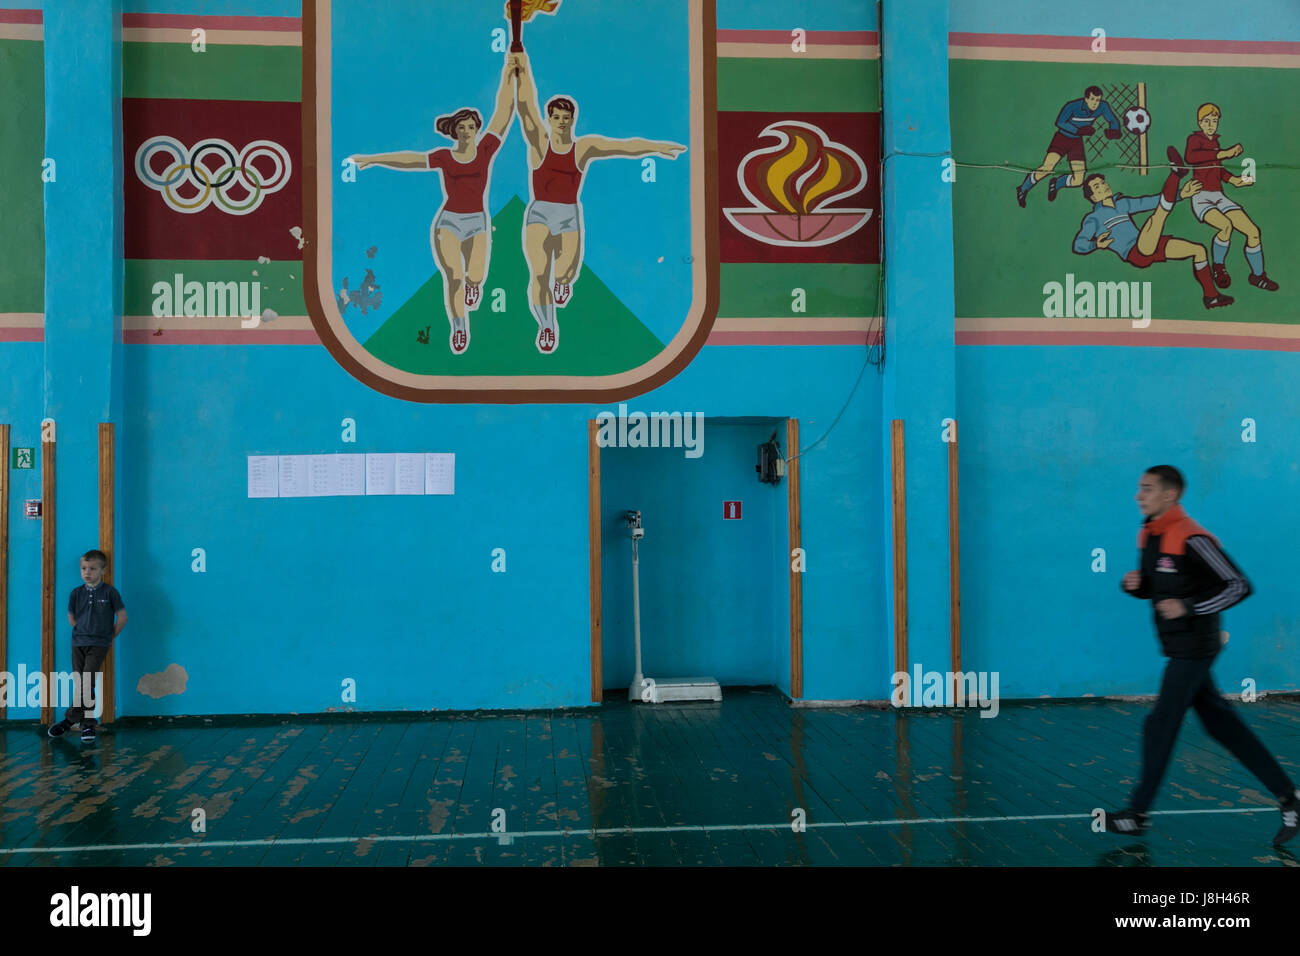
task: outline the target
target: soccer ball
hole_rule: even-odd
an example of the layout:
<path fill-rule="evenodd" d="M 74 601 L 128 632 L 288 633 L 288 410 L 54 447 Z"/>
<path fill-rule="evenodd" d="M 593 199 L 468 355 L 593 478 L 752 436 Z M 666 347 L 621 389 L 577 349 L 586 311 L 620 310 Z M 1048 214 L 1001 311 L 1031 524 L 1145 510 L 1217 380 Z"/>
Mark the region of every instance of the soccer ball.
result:
<path fill-rule="evenodd" d="M 1148 130 L 1151 124 L 1151 117 L 1148 111 L 1143 107 L 1138 106 L 1126 110 L 1123 117 L 1123 122 L 1126 129 L 1134 135 L 1142 135 Z"/>

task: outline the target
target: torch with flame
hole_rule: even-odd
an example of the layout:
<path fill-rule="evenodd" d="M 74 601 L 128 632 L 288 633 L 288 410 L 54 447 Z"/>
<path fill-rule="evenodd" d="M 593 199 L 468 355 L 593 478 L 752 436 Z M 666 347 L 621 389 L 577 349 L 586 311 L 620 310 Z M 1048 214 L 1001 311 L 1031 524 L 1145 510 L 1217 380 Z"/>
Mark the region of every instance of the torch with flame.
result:
<path fill-rule="evenodd" d="M 506 7 L 506 17 L 510 20 L 512 29 L 512 42 L 510 52 L 523 52 L 524 48 L 521 39 L 522 23 L 529 20 L 538 13 L 555 14 L 561 0 L 508 0 Z"/>
<path fill-rule="evenodd" d="M 849 147 L 832 142 L 820 128 L 803 122 L 790 120 L 768 125 L 759 136 L 779 138 L 778 145 L 753 150 L 742 159 L 737 173 L 741 190 L 753 205 L 750 209 L 728 208 L 723 210 L 729 221 L 743 233 L 763 243 L 785 246 L 819 246 L 835 242 L 856 231 L 870 219 L 873 210 L 832 208 L 832 204 L 856 193 L 866 185 L 866 168 L 861 158 Z"/>

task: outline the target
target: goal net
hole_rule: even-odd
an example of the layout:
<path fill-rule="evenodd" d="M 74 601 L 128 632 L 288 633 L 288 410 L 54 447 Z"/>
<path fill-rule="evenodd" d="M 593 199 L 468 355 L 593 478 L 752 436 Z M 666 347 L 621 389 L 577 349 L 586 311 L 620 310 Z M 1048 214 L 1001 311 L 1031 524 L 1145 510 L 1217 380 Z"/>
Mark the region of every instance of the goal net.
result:
<path fill-rule="evenodd" d="M 1089 167 L 1111 164 L 1145 176 L 1148 172 L 1148 152 L 1147 145 L 1149 129 L 1138 135 L 1133 134 L 1123 127 L 1125 112 L 1134 107 L 1146 108 L 1146 90 L 1144 81 L 1128 84 L 1101 85 L 1103 100 L 1109 104 L 1121 124 L 1121 139 L 1111 140 L 1101 135 L 1095 135 L 1087 138 L 1088 163 Z"/>

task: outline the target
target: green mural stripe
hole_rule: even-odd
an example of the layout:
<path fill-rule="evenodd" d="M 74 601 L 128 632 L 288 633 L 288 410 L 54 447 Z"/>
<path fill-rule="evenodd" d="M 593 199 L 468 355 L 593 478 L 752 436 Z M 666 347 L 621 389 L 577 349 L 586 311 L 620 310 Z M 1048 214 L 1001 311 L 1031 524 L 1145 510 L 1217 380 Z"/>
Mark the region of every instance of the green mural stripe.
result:
<path fill-rule="evenodd" d="M 1293 71 L 1243 68 L 1217 69 L 1143 65 L 951 60 L 949 64 L 953 153 L 959 163 L 953 189 L 956 315 L 969 318 L 1060 317 L 1086 333 L 1093 318 L 1105 318 L 1201 320 L 1217 323 L 1300 323 L 1300 283 L 1286 281 L 1288 264 L 1300 261 L 1300 191 L 1295 188 L 1294 158 L 1300 150 L 1300 126 L 1270 119 L 1264 105 L 1288 102 L 1295 98 Z M 1016 188 L 1044 159 L 1059 109 L 1094 83 L 1106 90 L 1145 85 L 1146 105 L 1152 118 L 1149 163 L 1163 163 L 1166 145 L 1182 149 L 1195 127 L 1198 105 L 1212 100 L 1223 112 L 1218 134 L 1223 147 L 1242 142 L 1247 152 L 1223 165 L 1237 175 L 1248 157 L 1258 163 L 1253 187 L 1227 187 L 1225 196 L 1243 207 L 1262 233 L 1265 271 L 1280 282 L 1278 292 L 1251 287 L 1243 234 L 1234 232 L 1226 259 L 1233 305 L 1206 311 L 1189 261 L 1160 262 L 1140 270 L 1105 249 L 1082 255 L 1073 252 L 1072 242 L 1091 206 L 1079 188 L 1065 188 L 1049 203 L 1047 178 L 1030 190 L 1023 210 L 1017 204 Z M 1138 197 L 1160 193 L 1164 171 L 1157 167 L 1145 175 L 1124 166 L 1117 143 L 1102 141 L 1104 152 L 1095 158 L 1089 143 L 1087 170 L 1103 174 L 1115 193 Z M 1163 232 L 1211 249 L 1216 230 L 1194 217 L 1189 200 L 1180 200 L 1169 215 Z M 990 122 L 988 103 L 1016 103 Z M 1053 175 L 1069 172 L 1068 162 L 1061 161 Z M 1133 216 L 1139 228 L 1148 215 Z"/>
<path fill-rule="evenodd" d="M 187 44 L 123 42 L 123 97 L 238 100 L 289 102 L 301 100 L 301 49 L 296 47 L 232 46 L 212 45 L 202 54 L 194 53 Z"/>
<path fill-rule="evenodd" d="M 0 312 L 37 313 L 44 312 L 44 217 L 42 167 L 45 132 L 44 88 L 44 45 L 39 41 L 0 39 L 0 87 L 9 102 L 22 107 L 0 110 Z"/>
<path fill-rule="evenodd" d="M 718 110 L 833 112 L 874 112 L 880 110 L 879 65 L 878 60 L 795 60 L 748 58 L 720 58 L 717 63 Z"/>
<path fill-rule="evenodd" d="M 197 280 L 205 285 L 209 282 L 261 282 L 260 303 L 261 310 L 270 309 L 280 315 L 307 315 L 302 286 L 303 270 L 301 261 L 274 261 L 262 264 L 254 260 L 149 260 L 127 259 L 125 263 L 123 299 L 123 315 L 150 316 L 157 296 L 154 291 L 155 283 L 164 282 L 173 287 L 177 273 L 182 276 L 185 283 Z"/>
<path fill-rule="evenodd" d="M 528 275 L 528 268 L 519 243 L 494 243 L 490 272 L 484 283 L 480 307 L 469 315 L 471 343 L 464 355 L 452 355 L 448 344 L 449 328 L 441 276 L 435 273 L 363 343 L 374 356 L 398 368 L 420 374 L 602 375 L 620 373 L 642 364 L 663 350 L 663 345 L 585 264 L 582 268 L 569 304 L 556 312 L 561 344 L 555 353 L 543 356 L 535 346 L 537 324 L 530 311 L 525 293 L 512 279 L 507 289 L 500 278 Z M 491 220 L 498 235 L 520 235 L 525 204 L 516 196 Z M 503 295 L 505 311 L 492 311 L 499 292 Z"/>
<path fill-rule="evenodd" d="M 878 293 L 881 267 L 876 264 L 821 264 L 724 263 L 720 267 L 720 317 L 791 316 L 827 317 L 879 316 Z M 803 290 L 804 312 L 794 312 L 793 308 L 798 300 L 796 290 Z"/>

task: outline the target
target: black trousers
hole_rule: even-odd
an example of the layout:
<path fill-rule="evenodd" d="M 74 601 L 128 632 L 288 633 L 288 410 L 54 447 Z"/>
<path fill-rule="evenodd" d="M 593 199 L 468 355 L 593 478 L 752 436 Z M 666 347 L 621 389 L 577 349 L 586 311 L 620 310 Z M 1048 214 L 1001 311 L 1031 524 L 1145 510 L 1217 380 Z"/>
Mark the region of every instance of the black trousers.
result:
<path fill-rule="evenodd" d="M 73 645 L 72 652 L 73 673 L 81 676 L 76 684 L 80 697 L 66 713 L 65 718 L 69 723 L 94 723 L 93 719 L 85 720 L 86 708 L 83 703 L 88 703 L 90 712 L 95 709 L 94 686 L 94 675 L 101 670 L 109 650 L 108 646 L 79 646 Z"/>
<path fill-rule="evenodd" d="M 1131 798 L 1130 809 L 1144 813 L 1150 806 L 1165 772 L 1185 713 L 1189 707 L 1195 710 L 1207 733 L 1226 748 L 1274 794 L 1280 799 L 1294 793 L 1295 787 L 1276 760 L 1220 694 L 1209 674 L 1214 658 L 1199 660 L 1170 659 L 1166 665 L 1158 698 L 1153 710 L 1144 721 L 1142 777 Z"/>

